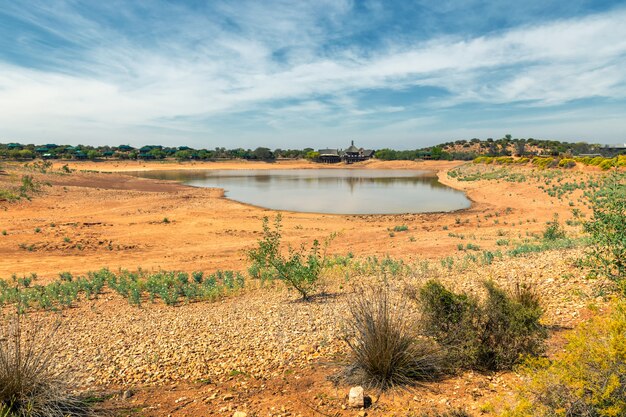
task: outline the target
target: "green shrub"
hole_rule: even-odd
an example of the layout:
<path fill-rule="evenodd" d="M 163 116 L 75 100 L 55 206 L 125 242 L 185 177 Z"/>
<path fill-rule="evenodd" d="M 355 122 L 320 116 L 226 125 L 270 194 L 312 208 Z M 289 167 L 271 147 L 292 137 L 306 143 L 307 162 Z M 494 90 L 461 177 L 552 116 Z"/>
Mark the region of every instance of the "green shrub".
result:
<path fill-rule="evenodd" d="M 575 166 L 576 164 L 575 160 L 570 158 L 564 158 L 559 161 L 559 167 L 567 168 L 571 168 Z"/>
<path fill-rule="evenodd" d="M 598 166 L 603 170 L 607 170 L 613 167 L 614 166 L 616 161 L 613 159 L 604 159 Z"/>
<path fill-rule="evenodd" d="M 544 230 L 543 237 L 545 240 L 553 241 L 559 239 L 563 239 L 566 237 L 565 232 L 558 220 L 558 214 L 555 213 L 552 221 L 548 223 L 546 229 Z"/>
<path fill-rule="evenodd" d="M 325 264 L 325 252 L 320 250 L 320 243 L 315 239 L 311 247 L 307 252 L 303 244 L 298 251 L 290 247 L 287 250 L 288 254 L 284 256 L 281 244 L 282 235 L 281 226 L 282 219 L 279 213 L 274 220 L 274 230 L 270 229 L 268 217 L 263 218 L 263 238 L 257 241 L 257 248 L 248 251 L 248 259 L 253 262 L 250 270 L 257 276 L 267 277 L 283 281 L 291 288 L 295 289 L 301 296 L 303 300 L 308 300 L 311 294 L 318 289 L 320 275 Z M 327 246 L 331 239 L 326 242 Z"/>
<path fill-rule="evenodd" d="M 592 244 L 589 249 L 588 256 L 592 269 L 596 272 L 604 275 L 620 284 L 625 292 L 624 280 L 626 276 L 626 187 L 623 177 L 616 174 L 606 180 L 605 184 L 591 196 L 593 215 L 590 220 L 584 223 L 584 230 L 590 235 Z"/>
<path fill-rule="evenodd" d="M 350 355 L 344 376 L 350 383 L 359 384 L 383 390 L 396 386 L 413 385 L 417 381 L 431 379 L 439 373 L 442 358 L 439 349 L 429 340 L 416 338 L 412 331 L 412 323 L 405 297 L 392 294 L 388 285 L 358 288 L 348 304 L 349 313 L 345 323 L 345 339 L 350 349 Z"/>
<path fill-rule="evenodd" d="M 626 416 L 626 336 L 626 306 L 623 301 L 615 305 L 610 316 L 598 316 L 569 334 L 567 344 L 563 352 L 551 361 L 547 359 L 529 359 L 521 370 L 524 377 L 524 384 L 519 390 L 517 403 L 503 414 L 507 417 L 527 417 L 608 416 Z"/>
<path fill-rule="evenodd" d="M 420 290 L 418 298 L 422 313 L 421 327 L 425 335 L 431 337 L 446 349 L 447 363 L 454 369 L 502 370 L 511 368 L 525 354 L 537 355 L 544 351 L 544 339 L 548 336 L 545 329 L 539 322 L 542 310 L 535 294 L 529 286 L 518 286 L 511 295 L 489 282 L 484 283 L 487 294 L 484 302 L 480 303 L 477 299 L 466 294 L 457 294 L 448 290 L 440 282 L 430 281 Z"/>
<path fill-rule="evenodd" d="M 554 158 L 548 157 L 534 157 L 532 160 L 532 164 L 542 169 L 555 166 L 557 162 Z"/>

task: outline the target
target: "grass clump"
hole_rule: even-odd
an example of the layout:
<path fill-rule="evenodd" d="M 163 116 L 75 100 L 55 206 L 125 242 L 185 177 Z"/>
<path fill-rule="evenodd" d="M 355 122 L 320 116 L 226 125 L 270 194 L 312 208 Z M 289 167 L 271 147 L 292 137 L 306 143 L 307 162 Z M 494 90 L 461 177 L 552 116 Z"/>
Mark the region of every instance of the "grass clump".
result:
<path fill-rule="evenodd" d="M 56 417 L 92 415 L 91 411 L 85 402 L 69 393 L 70 377 L 54 370 L 54 339 L 56 328 L 36 323 L 20 314 L 11 314 L 0 319 L 0 415 L 4 417 L 32 417 L 37 416 Z"/>
<path fill-rule="evenodd" d="M 349 363 L 345 373 L 348 382 L 382 390 L 395 387 L 410 386 L 419 381 L 431 379 L 439 373 L 441 362 L 440 350 L 428 339 L 415 337 L 413 324 L 405 298 L 399 295 L 393 294 L 387 285 L 358 288 L 348 306 L 348 317 L 345 323 L 345 339 L 350 349 Z"/>
<path fill-rule="evenodd" d="M 539 321 L 543 313 L 536 295 L 530 287 L 519 284 L 511 294 L 497 287 L 493 282 L 485 282 L 486 297 L 481 303 L 478 298 L 462 293 L 454 293 L 436 281 L 430 281 L 416 294 L 422 311 L 421 327 L 424 334 L 431 337 L 446 350 L 446 362 L 452 371 L 460 369 L 497 370 L 511 369 L 520 359 L 522 355 L 537 355 L 544 351 L 544 341 L 547 336 L 546 330 Z"/>
<path fill-rule="evenodd" d="M 507 417 L 553 417 L 580 416 L 599 417 L 626 416 L 626 337 L 626 305 L 623 301 L 614 306 L 612 314 L 608 316 L 597 316 L 571 333 L 564 351 L 552 361 L 544 358 L 528 360 L 521 370 L 524 377 L 524 386 L 520 388 L 517 403 L 503 414 Z"/>

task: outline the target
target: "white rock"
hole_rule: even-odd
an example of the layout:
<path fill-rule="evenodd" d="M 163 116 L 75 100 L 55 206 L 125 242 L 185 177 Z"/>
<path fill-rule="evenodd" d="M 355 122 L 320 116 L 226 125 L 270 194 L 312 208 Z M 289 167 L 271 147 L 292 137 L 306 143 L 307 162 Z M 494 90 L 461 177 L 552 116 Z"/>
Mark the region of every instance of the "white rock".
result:
<path fill-rule="evenodd" d="M 364 406 L 364 389 L 360 386 L 356 386 L 358 387 L 352 387 L 350 390 L 349 395 L 349 399 L 348 406 L 356 408 L 360 408 Z"/>

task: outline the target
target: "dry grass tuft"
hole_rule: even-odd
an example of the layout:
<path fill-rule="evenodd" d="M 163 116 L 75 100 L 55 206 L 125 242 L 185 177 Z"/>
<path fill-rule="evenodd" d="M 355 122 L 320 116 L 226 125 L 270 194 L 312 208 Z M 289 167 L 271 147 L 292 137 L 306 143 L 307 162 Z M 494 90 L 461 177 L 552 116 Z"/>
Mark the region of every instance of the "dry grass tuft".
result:
<path fill-rule="evenodd" d="M 0 417 L 33 417 L 78 416 L 91 415 L 89 407 L 77 397 L 70 394 L 68 388 L 69 376 L 54 370 L 55 335 L 58 325 L 51 326 L 31 317 L 14 313 L 0 318 Z"/>
<path fill-rule="evenodd" d="M 358 287 L 348 306 L 349 315 L 345 323 L 346 341 L 351 351 L 349 362 L 345 374 L 348 382 L 382 390 L 397 387 L 404 387 L 414 385 L 419 381 L 431 380 L 439 373 L 441 357 L 439 349 L 430 340 L 416 337 L 413 332 L 413 320 L 410 316 L 410 309 L 405 297 L 391 290 L 387 284 L 366 287 L 362 286 Z"/>

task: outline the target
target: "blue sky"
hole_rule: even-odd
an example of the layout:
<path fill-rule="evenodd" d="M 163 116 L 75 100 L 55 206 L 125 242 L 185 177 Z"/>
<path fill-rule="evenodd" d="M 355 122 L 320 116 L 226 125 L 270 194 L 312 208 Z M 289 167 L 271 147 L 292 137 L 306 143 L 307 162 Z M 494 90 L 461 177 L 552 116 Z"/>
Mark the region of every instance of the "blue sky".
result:
<path fill-rule="evenodd" d="M 199 1 L 30 1 L 4 1 L 0 10 L 0 142 L 187 145 L 197 147 L 342 147 L 352 140 L 364 147 L 418 148 L 450 140 L 505 136 L 543 138 L 620 144 L 626 141 L 626 9 L 625 1 L 531 0 L 520 2 L 468 0 L 376 1 Z"/>

